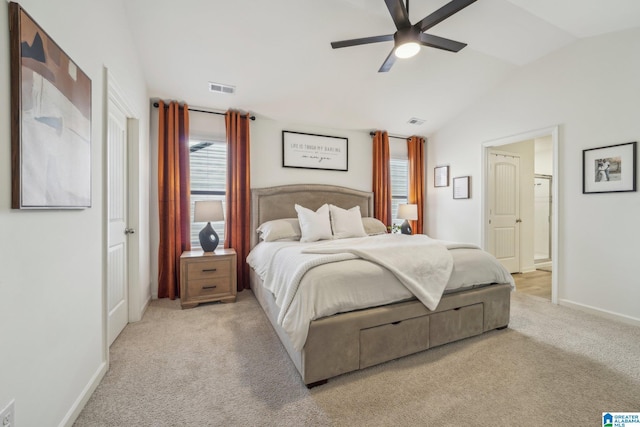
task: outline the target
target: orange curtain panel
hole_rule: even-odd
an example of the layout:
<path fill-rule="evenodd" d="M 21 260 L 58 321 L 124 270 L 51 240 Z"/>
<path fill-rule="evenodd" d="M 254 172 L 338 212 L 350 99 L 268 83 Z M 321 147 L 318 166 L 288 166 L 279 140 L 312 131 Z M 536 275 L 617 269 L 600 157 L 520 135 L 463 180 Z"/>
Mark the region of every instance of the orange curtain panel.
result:
<path fill-rule="evenodd" d="M 416 221 L 411 221 L 411 226 L 413 230 L 414 234 L 423 234 L 424 215 L 423 211 L 424 207 L 424 184 L 425 180 L 424 171 L 424 149 L 425 141 L 423 137 L 413 136 L 407 140 L 408 154 L 408 169 L 409 177 L 408 200 L 408 204 L 417 204 L 418 218 Z"/>
<path fill-rule="evenodd" d="M 179 276 L 180 257 L 183 251 L 190 251 L 190 183 L 189 160 L 189 114 L 187 105 L 180 105 L 176 102 L 171 102 L 166 105 L 163 101 L 159 101 L 158 164 L 159 218 L 159 240 L 158 263 L 159 267 L 158 288 L 158 298 L 168 297 L 173 300 L 180 297 Z"/>
<path fill-rule="evenodd" d="M 373 138 L 373 179 L 374 207 L 374 217 L 381 221 L 388 227 L 392 224 L 390 164 L 389 138 L 386 131 L 375 131 Z"/>
<path fill-rule="evenodd" d="M 225 247 L 235 249 L 237 254 L 237 287 L 238 291 L 249 288 L 249 270 L 246 259 L 250 249 L 250 222 L 251 207 L 250 180 L 250 115 L 230 110 L 226 114 L 226 129 L 228 149 L 228 160 L 226 192 Z"/>

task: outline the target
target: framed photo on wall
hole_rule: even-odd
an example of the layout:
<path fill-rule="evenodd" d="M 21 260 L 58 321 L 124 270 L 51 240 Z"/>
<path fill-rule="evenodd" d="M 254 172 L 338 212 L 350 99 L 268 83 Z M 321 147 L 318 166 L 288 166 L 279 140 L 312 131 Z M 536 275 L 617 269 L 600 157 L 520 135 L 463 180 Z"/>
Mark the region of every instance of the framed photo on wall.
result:
<path fill-rule="evenodd" d="M 470 198 L 470 176 L 464 176 L 460 177 L 453 177 L 453 199 L 466 199 Z"/>
<path fill-rule="evenodd" d="M 12 209 L 77 209 L 91 207 L 91 80 L 26 12 L 18 3 L 9 2 L 10 38 L 11 110 L 11 145 Z"/>
<path fill-rule="evenodd" d="M 636 191 L 637 173 L 637 142 L 626 143 L 583 150 L 583 194 L 598 193 L 623 192 L 631 192 Z"/>
<path fill-rule="evenodd" d="M 341 137 L 320 135 L 288 131 L 283 131 L 282 135 L 283 151 L 283 167 L 330 170 L 337 171 L 348 171 L 348 138 Z"/>
<path fill-rule="evenodd" d="M 434 168 L 434 187 L 445 187 L 449 186 L 449 166 L 438 166 Z"/>

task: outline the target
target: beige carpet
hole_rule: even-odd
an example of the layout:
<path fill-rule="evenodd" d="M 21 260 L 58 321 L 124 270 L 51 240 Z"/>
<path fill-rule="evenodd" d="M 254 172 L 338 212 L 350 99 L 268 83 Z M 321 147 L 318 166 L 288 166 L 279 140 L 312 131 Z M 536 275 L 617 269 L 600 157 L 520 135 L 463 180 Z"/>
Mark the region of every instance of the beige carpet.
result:
<path fill-rule="evenodd" d="M 454 343 L 333 379 L 328 384 L 309 390 L 302 384 L 296 371 L 251 292 L 243 291 L 235 304 L 211 304 L 181 311 L 177 301 L 153 301 L 142 321 L 128 326 L 112 346 L 110 369 L 76 422 L 76 426 L 479 426 L 539 426 L 543 425 L 600 426 L 602 411 L 640 411 L 640 328 L 604 319 L 571 309 L 553 305 L 537 297 L 513 293 L 510 328 Z"/>

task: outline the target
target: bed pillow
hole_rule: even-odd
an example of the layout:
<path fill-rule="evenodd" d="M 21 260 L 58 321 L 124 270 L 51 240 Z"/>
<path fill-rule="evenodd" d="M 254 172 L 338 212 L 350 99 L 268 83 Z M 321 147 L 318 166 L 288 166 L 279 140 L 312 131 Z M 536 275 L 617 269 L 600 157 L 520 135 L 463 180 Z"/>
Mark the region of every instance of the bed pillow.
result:
<path fill-rule="evenodd" d="M 370 236 L 374 235 L 383 234 L 387 233 L 387 227 L 379 220 L 375 218 L 371 217 L 363 217 L 362 221 L 366 234 Z"/>
<path fill-rule="evenodd" d="M 359 205 L 347 210 L 333 205 L 329 205 L 330 211 L 331 225 L 334 238 L 343 239 L 341 238 L 358 237 L 365 237 L 367 234 L 364 229 Z"/>
<path fill-rule="evenodd" d="M 322 205 L 317 211 L 313 211 L 297 204 L 296 203 L 295 208 L 298 215 L 298 219 L 301 231 L 301 242 L 312 242 L 320 240 L 332 239 L 332 234 L 329 213 L 329 206 L 326 204 Z"/>
<path fill-rule="evenodd" d="M 286 218 L 284 219 L 279 219 L 266 222 L 260 225 L 256 231 L 259 233 L 261 239 L 266 242 L 271 242 L 281 240 L 285 240 L 296 241 L 301 239 L 301 231 L 298 219 L 296 218 Z"/>

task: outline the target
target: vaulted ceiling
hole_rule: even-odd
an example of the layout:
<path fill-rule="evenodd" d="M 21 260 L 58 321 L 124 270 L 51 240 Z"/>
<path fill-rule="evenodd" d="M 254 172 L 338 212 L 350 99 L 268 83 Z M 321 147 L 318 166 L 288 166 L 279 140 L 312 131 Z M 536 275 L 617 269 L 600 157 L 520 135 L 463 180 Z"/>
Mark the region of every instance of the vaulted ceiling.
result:
<path fill-rule="evenodd" d="M 353 130 L 385 129 L 394 134 L 427 136 L 473 103 L 521 67 L 581 39 L 640 26 L 640 0 L 479 0 L 431 29 L 427 33 L 467 43 L 467 47 L 456 53 L 423 47 L 414 58 L 398 59 L 389 73 L 377 73 L 394 43 L 385 42 L 333 50 L 329 43 L 333 41 L 394 33 L 396 29 L 383 0 L 183 0 L 179 1 L 128 0 L 124 2 L 151 96 L 186 101 L 191 105 L 222 110 L 236 108 L 284 122 Z M 446 4 L 448 0 L 410 0 L 409 19 L 414 23 Z M 236 86 L 234 95 L 208 92 L 208 81 Z M 425 120 L 423 125 L 408 124 L 411 117 Z"/>

